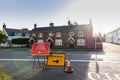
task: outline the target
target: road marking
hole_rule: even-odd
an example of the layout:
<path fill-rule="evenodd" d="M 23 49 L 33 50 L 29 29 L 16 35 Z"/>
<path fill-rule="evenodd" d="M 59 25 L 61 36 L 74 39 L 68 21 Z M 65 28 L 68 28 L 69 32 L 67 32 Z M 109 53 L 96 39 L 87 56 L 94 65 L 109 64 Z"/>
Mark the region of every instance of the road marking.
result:
<path fill-rule="evenodd" d="M 96 75 L 99 80 L 100 78 L 99 74 L 98 74 L 94 72 L 88 72 L 88 78 L 91 80 L 97 80 L 93 78 L 95 77 L 92 76 L 92 74 Z"/>
<path fill-rule="evenodd" d="M 90 80 L 120 80 L 120 74 L 115 74 L 113 75 L 112 73 L 112 75 L 109 73 L 102 73 L 104 72 L 100 73 L 92 72 L 88 72 L 88 74 L 87 75 Z M 111 75 L 111 76 L 110 77 L 110 75 Z M 105 79 L 105 77 L 106 77 L 106 78 Z"/>
<path fill-rule="evenodd" d="M 106 77 L 110 80 L 112 80 L 109 76 L 110 73 L 104 73 Z"/>
<path fill-rule="evenodd" d="M 34 59 L 0 59 L 0 61 L 34 61 Z M 85 63 L 92 62 L 97 62 L 94 60 L 80 60 L 72 59 L 71 62 L 87 62 Z M 96 61 L 99 62 L 101 62 L 104 63 L 102 62 L 107 63 L 120 63 L 120 61 Z M 44 59 L 39 59 L 40 61 L 44 61 Z M 35 61 L 38 61 L 38 59 L 35 59 Z M 68 61 L 67 59 L 66 61 Z M 46 60 L 46 59 L 45 58 L 45 60 Z"/>
<path fill-rule="evenodd" d="M 71 62 L 96 62 L 95 60 L 71 60 Z M 111 63 L 120 63 L 120 61 L 98 61 L 97 59 L 97 63 L 98 62 Z M 66 59 L 66 61 L 67 61 L 67 60 Z"/>

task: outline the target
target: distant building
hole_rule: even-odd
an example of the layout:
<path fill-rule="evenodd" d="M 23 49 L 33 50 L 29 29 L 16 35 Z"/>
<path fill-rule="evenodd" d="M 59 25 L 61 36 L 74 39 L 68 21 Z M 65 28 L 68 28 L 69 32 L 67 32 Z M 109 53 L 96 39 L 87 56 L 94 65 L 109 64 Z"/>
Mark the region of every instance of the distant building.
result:
<path fill-rule="evenodd" d="M 3 26 L 3 30 L 4 32 L 8 37 L 8 42 L 4 43 L 6 44 L 1 44 L 1 46 L 9 46 L 13 43 L 12 42 L 11 43 L 12 39 L 17 38 L 29 38 L 29 30 L 27 29 L 15 29 L 7 28 L 4 22 Z"/>
<path fill-rule="evenodd" d="M 102 38 L 102 41 L 105 42 L 106 42 L 106 35 L 104 34 Z"/>
<path fill-rule="evenodd" d="M 95 43 L 93 36 L 93 28 L 91 20 L 90 19 L 90 23 L 89 24 L 79 25 L 75 25 L 71 24 L 70 19 L 68 22 L 68 25 L 64 26 L 54 26 L 54 23 L 50 23 L 49 25 L 51 26 L 47 27 L 37 27 L 36 24 L 35 24 L 33 29 L 29 32 L 30 34 L 30 40 L 29 40 L 31 45 L 35 42 L 46 42 L 46 41 L 51 43 L 51 48 L 68 48 L 83 49 L 94 49 L 95 47 L 94 43 Z"/>
<path fill-rule="evenodd" d="M 113 43 L 120 44 L 120 27 L 106 34 L 106 42 L 107 42 Z"/>

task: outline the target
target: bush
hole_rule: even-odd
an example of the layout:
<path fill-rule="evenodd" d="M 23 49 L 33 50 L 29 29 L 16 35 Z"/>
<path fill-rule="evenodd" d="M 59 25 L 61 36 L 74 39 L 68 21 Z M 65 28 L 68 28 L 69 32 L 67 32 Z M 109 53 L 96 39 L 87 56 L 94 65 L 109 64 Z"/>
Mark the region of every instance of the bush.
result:
<path fill-rule="evenodd" d="M 0 80 L 14 80 L 13 77 L 9 76 L 5 71 L 1 70 L 0 71 Z"/>
<path fill-rule="evenodd" d="M 12 43 L 15 44 L 28 44 L 28 42 L 29 38 L 14 38 L 16 39 L 12 39 Z"/>

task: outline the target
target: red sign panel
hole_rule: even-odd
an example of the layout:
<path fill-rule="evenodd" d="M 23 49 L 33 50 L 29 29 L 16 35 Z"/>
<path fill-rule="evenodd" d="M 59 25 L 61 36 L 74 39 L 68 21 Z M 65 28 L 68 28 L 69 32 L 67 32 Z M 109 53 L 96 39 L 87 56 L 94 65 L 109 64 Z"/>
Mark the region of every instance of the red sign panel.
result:
<path fill-rule="evenodd" d="M 32 55 L 48 55 L 50 51 L 50 43 L 48 42 L 39 43 L 35 42 L 37 43 L 33 43 L 32 48 Z"/>

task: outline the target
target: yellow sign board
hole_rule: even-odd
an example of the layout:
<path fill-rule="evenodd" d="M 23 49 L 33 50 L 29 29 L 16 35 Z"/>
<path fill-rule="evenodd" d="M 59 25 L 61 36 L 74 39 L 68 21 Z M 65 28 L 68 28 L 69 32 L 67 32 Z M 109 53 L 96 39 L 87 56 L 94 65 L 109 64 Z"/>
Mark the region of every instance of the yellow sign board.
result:
<path fill-rule="evenodd" d="M 49 66 L 65 66 L 65 59 L 66 55 L 62 53 L 56 54 L 57 53 L 48 55 L 48 59 L 47 64 Z"/>

